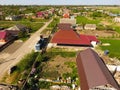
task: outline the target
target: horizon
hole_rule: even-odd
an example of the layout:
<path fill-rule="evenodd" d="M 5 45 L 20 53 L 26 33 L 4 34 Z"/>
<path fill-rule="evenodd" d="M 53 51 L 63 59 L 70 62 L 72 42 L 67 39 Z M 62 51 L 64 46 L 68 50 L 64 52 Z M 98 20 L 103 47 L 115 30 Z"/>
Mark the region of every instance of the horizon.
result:
<path fill-rule="evenodd" d="M 100 0 L 102 1 L 98 0 L 94 1 L 95 0 L 88 1 L 90 0 L 83 0 L 85 1 L 77 0 L 73 0 L 75 1 L 71 0 L 49 0 L 51 1 L 47 0 L 28 0 L 30 1 L 26 0 L 12 0 L 6 1 L 8 0 L 2 0 L 1 2 L 0 0 L 0 5 L 120 5 L 120 0 Z"/>

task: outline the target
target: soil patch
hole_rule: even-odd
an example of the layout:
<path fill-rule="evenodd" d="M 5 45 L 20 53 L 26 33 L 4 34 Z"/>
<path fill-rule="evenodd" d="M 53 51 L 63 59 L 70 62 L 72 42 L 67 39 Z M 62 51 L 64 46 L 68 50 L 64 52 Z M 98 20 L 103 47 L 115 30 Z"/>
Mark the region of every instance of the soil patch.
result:
<path fill-rule="evenodd" d="M 44 62 L 43 73 L 47 72 L 51 72 L 51 73 L 54 72 L 54 74 L 56 70 L 57 74 L 58 75 L 54 75 L 51 77 L 49 78 L 56 78 L 62 76 L 63 74 L 68 72 L 68 73 L 72 72 L 72 69 L 68 67 L 65 63 L 66 62 L 76 62 L 76 57 L 72 58 L 64 58 L 58 55 L 59 56 L 57 56 L 53 59 L 45 63 Z M 51 75 L 48 75 L 48 79 L 49 77 Z M 49 74 L 50 74 L 50 73 L 46 73 Z"/>

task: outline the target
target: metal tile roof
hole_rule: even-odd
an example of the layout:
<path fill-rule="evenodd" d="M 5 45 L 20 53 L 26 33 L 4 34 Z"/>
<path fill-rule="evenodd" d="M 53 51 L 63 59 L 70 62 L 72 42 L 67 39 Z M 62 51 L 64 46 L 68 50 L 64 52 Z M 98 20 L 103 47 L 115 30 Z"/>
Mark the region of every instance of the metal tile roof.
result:
<path fill-rule="evenodd" d="M 80 78 L 80 80 L 81 90 L 88 90 L 94 87 L 104 85 L 110 84 L 111 85 L 118 90 L 120 90 L 120 88 L 118 84 L 108 69 L 103 61 L 98 55 L 96 52 L 89 48 L 85 50 L 78 53 L 76 61 L 77 61 L 78 71 Z"/>
<path fill-rule="evenodd" d="M 80 34 L 80 35 L 76 32 L 72 30 L 59 30 L 59 31 L 55 33 L 51 41 L 52 43 L 63 44 L 79 45 L 84 45 L 91 46 L 91 40 L 93 39 L 98 41 L 95 36 L 89 36 Z"/>

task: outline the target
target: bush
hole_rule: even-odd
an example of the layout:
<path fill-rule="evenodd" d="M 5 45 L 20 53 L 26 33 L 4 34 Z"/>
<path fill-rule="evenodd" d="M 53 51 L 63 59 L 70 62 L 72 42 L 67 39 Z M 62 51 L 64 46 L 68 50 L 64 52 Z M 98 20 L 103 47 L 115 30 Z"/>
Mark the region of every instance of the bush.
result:
<path fill-rule="evenodd" d="M 44 89 L 49 89 L 51 85 L 51 82 L 41 81 L 39 83 L 39 88 Z"/>

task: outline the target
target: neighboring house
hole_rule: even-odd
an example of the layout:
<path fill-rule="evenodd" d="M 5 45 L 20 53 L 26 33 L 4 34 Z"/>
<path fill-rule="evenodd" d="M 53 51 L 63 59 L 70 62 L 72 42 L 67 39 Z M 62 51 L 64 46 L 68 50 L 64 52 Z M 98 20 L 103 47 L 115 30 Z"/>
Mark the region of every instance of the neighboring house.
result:
<path fill-rule="evenodd" d="M 60 23 L 68 23 L 72 25 L 76 25 L 76 19 L 63 18 L 61 20 L 60 18 Z"/>
<path fill-rule="evenodd" d="M 64 13 L 63 16 L 63 18 L 70 18 L 70 14 L 68 13 Z"/>
<path fill-rule="evenodd" d="M 3 12 L 0 12 L 0 16 L 3 15 Z"/>
<path fill-rule="evenodd" d="M 86 24 L 84 27 L 85 30 L 96 30 L 96 24 Z"/>
<path fill-rule="evenodd" d="M 115 22 L 120 22 L 120 17 L 116 17 L 112 20 Z"/>
<path fill-rule="evenodd" d="M 44 12 L 37 12 L 36 15 L 38 18 L 44 18 Z"/>
<path fill-rule="evenodd" d="M 84 29 L 82 25 L 78 25 L 78 27 L 77 25 L 75 29 L 78 30 L 83 30 Z"/>
<path fill-rule="evenodd" d="M 76 32 L 72 30 L 57 30 L 59 31 L 55 33 L 51 40 L 51 43 L 54 45 L 61 45 L 65 46 L 63 45 L 68 46 L 86 46 L 90 47 L 93 46 L 92 41 L 96 42 L 96 45 L 98 41 L 96 37 L 94 36 L 85 35 L 81 34 L 80 35 Z"/>
<path fill-rule="evenodd" d="M 18 24 L 14 26 L 7 29 L 6 30 L 10 31 L 13 35 L 18 36 L 18 34 L 21 30 L 21 32 L 25 32 L 30 33 L 30 29 L 26 27 L 27 26 L 20 24 Z"/>
<path fill-rule="evenodd" d="M 119 15 L 118 14 L 110 13 L 109 12 L 109 16 L 115 17 Z"/>
<path fill-rule="evenodd" d="M 25 18 L 33 17 L 34 15 L 34 13 L 27 13 L 29 14 L 25 14 Z"/>
<path fill-rule="evenodd" d="M 10 40 L 12 37 L 12 35 L 7 31 L 0 31 L 0 44 L 3 44 Z"/>
<path fill-rule="evenodd" d="M 72 25 L 68 23 L 62 23 L 58 24 L 58 30 L 73 30 Z"/>
<path fill-rule="evenodd" d="M 5 17 L 5 20 L 15 21 L 21 19 L 23 17 L 19 16 L 14 16 L 16 15 L 12 16 L 9 16 Z"/>

